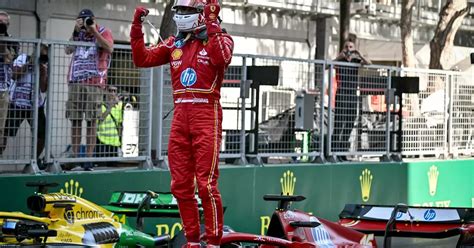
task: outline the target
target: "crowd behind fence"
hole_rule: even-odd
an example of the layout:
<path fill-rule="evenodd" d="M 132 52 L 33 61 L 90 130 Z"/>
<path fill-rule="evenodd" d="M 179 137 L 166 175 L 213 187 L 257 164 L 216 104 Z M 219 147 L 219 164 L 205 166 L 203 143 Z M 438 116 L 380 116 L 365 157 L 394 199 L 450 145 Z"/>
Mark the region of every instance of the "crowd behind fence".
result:
<path fill-rule="evenodd" d="M 234 164 L 286 162 L 341 162 L 377 158 L 389 160 L 397 157 L 428 156 L 445 157 L 472 156 L 474 152 L 474 85 L 472 73 L 400 68 L 374 65 L 364 66 L 348 63 L 239 54 L 234 56 L 231 66 L 227 70 L 221 91 L 223 112 L 223 137 L 221 149 L 221 162 Z M 8 83 L 9 103 L 0 106 L 5 123 L 2 129 L 5 139 L 0 165 L 25 165 L 28 172 L 37 172 L 38 168 L 53 172 L 74 167 L 69 165 L 88 162 L 111 167 L 122 162 L 135 162 L 146 168 L 151 168 L 152 149 L 157 151 L 154 161 L 167 163 L 167 147 L 173 110 L 173 105 L 169 67 L 165 66 L 153 69 L 138 69 L 132 63 L 130 46 L 116 44 L 107 76 L 107 86 L 100 91 L 102 114 L 96 121 L 98 126 L 107 122 L 115 127 L 120 141 L 113 150 L 102 149 L 100 137 L 87 137 L 87 124 L 82 125 L 79 153 L 72 153 L 71 120 L 66 117 L 72 88 L 67 79 L 70 72 L 71 56 L 65 53 L 67 46 L 86 50 L 95 48 L 92 44 L 57 41 L 3 39 L 3 44 L 15 44 L 18 49 L 17 57 L 11 64 L 15 75 Z M 393 89 L 392 80 L 396 77 L 419 77 L 419 94 L 404 94 L 402 103 Z M 250 70 L 259 70 L 262 66 L 279 68 L 276 84 L 248 80 Z M 88 156 L 86 142 L 92 138 L 98 140 L 92 156 Z M 119 116 L 107 117 L 115 107 Z M 152 148 L 152 135 L 157 138 L 157 146 Z M 47 78 L 47 88 L 40 82 Z M 89 105 L 90 99 L 79 99 Z M 20 103 L 26 99 L 31 101 L 26 105 Z M 396 136 L 401 126 L 402 136 Z M 401 138 L 401 147 L 397 147 L 397 141 Z M 152 119 L 158 120 L 152 128 Z M 157 108 L 151 109 L 155 100 Z"/>

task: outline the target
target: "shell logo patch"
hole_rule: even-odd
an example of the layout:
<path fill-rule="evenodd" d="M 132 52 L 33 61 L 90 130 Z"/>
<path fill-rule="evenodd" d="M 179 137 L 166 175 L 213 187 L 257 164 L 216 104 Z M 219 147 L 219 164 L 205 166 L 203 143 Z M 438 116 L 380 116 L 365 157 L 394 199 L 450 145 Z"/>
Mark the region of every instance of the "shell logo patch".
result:
<path fill-rule="evenodd" d="M 183 51 L 180 49 L 175 49 L 172 53 L 171 55 L 174 61 L 175 60 L 179 60 L 183 54 Z"/>

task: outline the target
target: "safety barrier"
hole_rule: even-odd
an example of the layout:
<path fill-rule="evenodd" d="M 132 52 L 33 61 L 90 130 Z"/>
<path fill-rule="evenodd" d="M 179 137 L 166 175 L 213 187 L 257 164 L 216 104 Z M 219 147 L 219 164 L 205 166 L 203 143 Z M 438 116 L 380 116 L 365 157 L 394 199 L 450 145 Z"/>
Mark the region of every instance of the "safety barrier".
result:
<path fill-rule="evenodd" d="M 110 64 L 106 79 L 106 87 L 88 86 L 84 87 L 74 82 L 74 66 L 79 67 L 83 65 L 71 63 L 71 56 L 66 53 L 67 49 L 83 50 L 78 56 L 85 56 L 96 51 L 96 45 L 89 43 L 53 42 L 50 45 L 50 85 L 47 104 L 47 131 L 46 162 L 56 164 L 85 163 L 137 161 L 150 161 L 151 135 L 152 69 L 136 69 L 131 58 L 131 51 L 129 46 L 114 45 L 114 54 L 109 58 L 100 58 L 99 67 Z M 75 111 L 81 112 L 84 108 L 86 113 L 77 120 Z M 80 68 L 80 70 L 94 70 L 94 68 Z M 72 141 L 79 138 L 79 142 Z M 81 106 L 70 106 L 75 104 Z"/>
<path fill-rule="evenodd" d="M 136 69 L 131 59 L 131 51 L 129 46 L 115 45 L 113 55 L 100 57 L 97 68 L 95 63 L 87 64 L 87 57 L 100 51 L 94 44 L 60 41 L 30 40 L 19 40 L 3 38 L 0 43 L 14 45 L 13 61 L 2 60 L 2 66 L 9 74 L 1 73 L 2 80 L 9 80 L 4 91 L 6 96 L 6 104 L 0 104 L 0 110 L 6 117 L 1 117 L 7 124 L 0 123 L 4 131 L 6 144 L 0 163 L 4 165 L 26 165 L 25 171 L 37 173 L 42 164 L 49 165 L 47 170 L 54 172 L 61 171 L 61 167 L 69 169 L 81 165 L 93 166 L 97 164 L 108 165 L 107 162 L 138 162 L 143 167 L 151 167 L 151 135 L 152 69 Z M 105 77 L 98 77 L 102 72 L 102 67 L 110 67 Z M 94 75 L 87 85 L 83 84 L 85 75 Z M 107 81 L 101 87 L 99 78 Z M 22 169 L 17 166 L 9 169 L 14 170 Z M 77 63 L 71 62 L 75 55 Z"/>
<path fill-rule="evenodd" d="M 4 39 L 0 43 L 0 151 L 1 155 L 0 164 L 5 165 L 23 165 L 37 162 L 33 159 L 36 157 L 38 142 L 38 132 L 43 139 L 39 146 L 44 145 L 44 127 L 38 126 L 45 123 L 38 123 L 38 109 L 44 102 L 34 101 L 30 99 L 39 99 L 39 84 L 32 82 L 38 82 L 40 79 L 40 66 L 37 62 L 40 55 L 40 42 L 33 40 L 24 40 Z M 21 123 L 26 123 L 29 128 L 25 128 Z M 16 166 L 7 169 L 10 170 L 15 170 Z"/>
<path fill-rule="evenodd" d="M 296 59 L 266 56 L 236 54 L 226 73 L 221 92 L 221 104 L 223 108 L 223 134 L 221 150 L 221 161 L 232 164 L 293 162 L 334 161 L 344 158 L 360 160 L 369 157 L 382 157 L 388 160 L 392 155 L 415 156 L 471 156 L 474 152 L 474 83 L 470 74 L 460 72 L 411 69 L 373 65 L 363 66 L 356 64 L 328 61 Z M 92 44 L 58 41 L 2 39 L 0 42 L 15 45 L 18 52 L 10 67 L 14 75 L 5 91 L 9 93 L 9 104 L 0 106 L 5 124 L 3 129 L 7 142 L 0 161 L 3 169 L 8 165 L 27 165 L 28 172 L 38 172 L 38 160 L 48 165 L 48 172 L 86 163 L 127 162 L 139 163 L 142 167 L 151 168 L 152 136 L 156 137 L 156 160 L 166 163 L 168 141 L 173 111 L 173 104 L 169 66 L 147 69 L 138 69 L 132 64 L 130 46 L 115 45 L 107 75 L 107 88 L 78 88 L 90 92 L 71 102 L 78 90 L 77 84 L 69 84 L 72 55 L 65 53 L 69 49 L 82 51 L 84 56 L 96 49 Z M 403 109 L 401 110 L 391 85 L 394 76 L 415 76 L 419 78 L 421 93 L 404 95 Z M 78 102 L 82 104 L 74 110 L 101 110 L 85 114 L 95 116 L 95 125 L 74 119 L 71 104 Z M 402 152 L 396 152 L 396 133 L 398 129 L 398 111 L 402 111 Z M 119 133 L 120 143 L 108 147 L 88 145 L 95 141 L 104 144 L 104 140 L 111 141 Z M 25 104 L 29 98 L 31 107 L 11 108 L 18 98 Z M 107 118 L 114 108 L 119 110 L 121 117 Z M 90 128 L 106 130 L 98 136 Z M 41 83 L 46 75 L 48 85 L 47 91 Z M 30 99 L 45 99 L 44 104 Z M 259 72 L 264 68 L 277 70 Z M 34 83 L 28 88 L 27 79 Z M 153 116 L 157 124 L 152 128 Z M 23 55 L 26 61 L 20 63 Z"/>
<path fill-rule="evenodd" d="M 406 111 L 406 117 L 404 121 L 403 155 L 418 155 L 453 156 L 466 155 L 470 156 L 473 152 L 474 142 L 474 83 L 472 80 L 472 74 L 453 71 L 412 69 L 404 68 L 401 72 L 403 76 L 416 76 L 420 78 L 420 94 L 407 94 Z"/>

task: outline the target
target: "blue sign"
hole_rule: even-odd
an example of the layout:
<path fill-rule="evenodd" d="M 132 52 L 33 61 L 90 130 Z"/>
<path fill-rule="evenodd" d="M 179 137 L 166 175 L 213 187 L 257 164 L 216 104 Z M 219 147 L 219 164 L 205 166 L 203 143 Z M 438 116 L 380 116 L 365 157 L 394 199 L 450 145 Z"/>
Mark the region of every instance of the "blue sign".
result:
<path fill-rule="evenodd" d="M 402 218 L 403 214 L 402 212 L 398 212 L 396 216 L 397 221 L 398 220 Z"/>
<path fill-rule="evenodd" d="M 180 48 L 184 46 L 185 42 L 181 39 L 180 40 L 176 40 L 175 43 L 176 48 Z"/>
<path fill-rule="evenodd" d="M 188 87 L 193 85 L 196 83 L 197 79 L 197 75 L 195 70 L 191 68 L 186 68 L 181 74 L 180 79 L 181 83 L 184 87 Z"/>
<path fill-rule="evenodd" d="M 435 210 L 431 209 L 427 210 L 426 210 L 424 214 L 424 218 L 426 221 L 430 221 L 436 218 L 436 214 Z"/>

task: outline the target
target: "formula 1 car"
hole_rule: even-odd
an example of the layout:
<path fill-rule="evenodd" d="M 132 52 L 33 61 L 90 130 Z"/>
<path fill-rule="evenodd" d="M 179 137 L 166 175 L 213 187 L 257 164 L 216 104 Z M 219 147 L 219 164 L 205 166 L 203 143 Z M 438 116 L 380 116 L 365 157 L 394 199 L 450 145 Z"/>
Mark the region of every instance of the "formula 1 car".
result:
<path fill-rule="evenodd" d="M 435 248 L 468 247 L 474 247 L 474 208 L 449 208 L 427 207 L 414 207 L 401 204 L 394 206 L 370 205 L 347 204 L 339 216 L 339 224 L 346 227 L 368 234 L 374 234 L 378 243 L 383 243 L 383 248 L 396 247 L 428 247 Z"/>
<path fill-rule="evenodd" d="M 57 187 L 55 183 L 27 183 L 28 186 L 38 187 L 37 192 L 27 199 L 27 207 L 32 211 L 31 215 L 18 212 L 0 212 L 0 246 L 17 247 L 50 247 L 54 246 L 71 247 L 176 247 L 180 248 L 185 241 L 183 232 L 177 235 L 172 241 L 168 235 L 154 237 L 141 231 L 144 217 L 179 217 L 179 212 L 171 194 L 157 194 L 153 192 L 116 192 L 112 194 L 109 204 L 105 206 L 99 206 L 80 197 L 64 193 L 47 193 L 47 187 Z M 359 232 L 297 210 L 293 210 L 289 207 L 291 202 L 304 200 L 304 196 L 291 196 L 267 195 L 263 198 L 268 201 L 279 201 L 278 207 L 272 217 L 267 236 L 236 232 L 227 226 L 222 239 L 221 248 L 252 247 L 269 248 L 276 247 L 307 248 L 320 247 L 375 247 L 375 241 L 372 235 Z M 136 230 L 123 224 L 116 218 L 120 213 L 130 217 L 136 217 Z"/>
<path fill-rule="evenodd" d="M 32 211 L 31 215 L 18 212 L 0 212 L 0 247 L 47 247 L 51 246 L 74 247 L 159 247 L 163 245 L 168 245 L 170 238 L 167 234 L 157 238 L 123 224 L 114 219 L 114 213 L 109 211 L 102 207 L 76 196 L 63 193 L 46 193 L 48 187 L 55 187 L 59 184 L 39 182 L 41 183 L 28 183 L 27 186 L 39 187 L 36 193 L 27 199 L 27 207 Z M 152 192 L 143 193 L 139 208 L 135 211 L 137 215 L 149 206 L 151 199 L 155 199 L 159 196 Z M 142 219 L 138 215 L 137 220 L 139 228 Z"/>
<path fill-rule="evenodd" d="M 270 201 L 278 201 L 278 206 L 271 218 L 268 231 L 266 236 L 242 233 L 232 231 L 224 234 L 221 242 L 221 246 L 230 247 L 246 247 L 246 243 L 249 247 L 270 248 L 286 247 L 293 248 L 339 247 L 355 248 L 372 247 L 377 247 L 373 234 L 365 234 L 321 218 L 316 217 L 303 211 L 290 209 L 290 203 L 304 200 L 305 196 L 293 195 L 288 196 L 282 195 L 265 195 L 263 200 Z M 256 246 L 248 244 L 257 244 Z"/>

